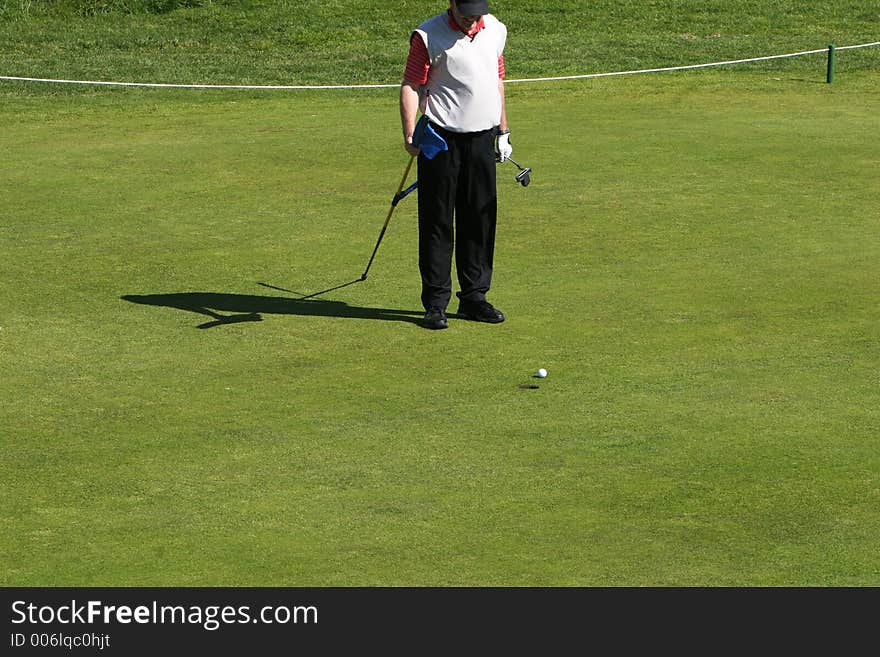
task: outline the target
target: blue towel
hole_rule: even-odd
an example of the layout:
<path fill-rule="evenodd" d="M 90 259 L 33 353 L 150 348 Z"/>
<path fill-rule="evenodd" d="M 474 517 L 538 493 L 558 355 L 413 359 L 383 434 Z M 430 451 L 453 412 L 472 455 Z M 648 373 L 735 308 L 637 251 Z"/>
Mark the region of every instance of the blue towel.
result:
<path fill-rule="evenodd" d="M 429 160 L 434 158 L 438 153 L 448 150 L 448 145 L 441 135 L 438 134 L 430 124 L 426 116 L 422 115 L 416 125 L 413 137 L 413 144 L 419 147 L 421 153 Z"/>

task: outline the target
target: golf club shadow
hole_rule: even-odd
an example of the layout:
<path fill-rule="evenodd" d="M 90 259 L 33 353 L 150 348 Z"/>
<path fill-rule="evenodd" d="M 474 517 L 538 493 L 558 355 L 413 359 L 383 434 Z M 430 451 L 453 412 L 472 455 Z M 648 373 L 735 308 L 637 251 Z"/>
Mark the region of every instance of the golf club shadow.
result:
<path fill-rule="evenodd" d="M 268 314 L 331 317 L 407 322 L 417 324 L 423 312 L 417 311 L 352 306 L 344 302 L 310 298 L 292 298 L 208 292 L 180 292 L 176 293 L 137 295 L 122 295 L 121 299 L 129 302 L 192 312 L 210 317 L 212 321 L 201 324 L 196 328 L 205 329 L 227 324 L 262 321 L 262 314 Z"/>
<path fill-rule="evenodd" d="M 310 299 L 351 285 L 364 280 L 364 278 L 358 278 L 320 291 L 308 294 L 304 294 L 291 290 L 266 283 L 259 282 L 256 284 L 267 288 L 298 295 L 300 300 Z"/>

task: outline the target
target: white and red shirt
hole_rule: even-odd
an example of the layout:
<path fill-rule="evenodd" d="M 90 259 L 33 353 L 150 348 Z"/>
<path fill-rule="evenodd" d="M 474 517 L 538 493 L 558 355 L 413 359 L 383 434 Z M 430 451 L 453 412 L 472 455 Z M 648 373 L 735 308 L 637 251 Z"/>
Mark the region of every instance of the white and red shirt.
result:
<path fill-rule="evenodd" d="M 498 126 L 501 118 L 501 95 L 498 82 L 505 75 L 503 54 L 507 33 L 506 26 L 490 14 L 483 15 L 466 35 L 457 24 L 450 13 L 446 12 L 432 17 L 417 27 L 412 33 L 404 80 L 420 86 L 420 110 L 434 123 L 452 132 L 477 132 Z"/>

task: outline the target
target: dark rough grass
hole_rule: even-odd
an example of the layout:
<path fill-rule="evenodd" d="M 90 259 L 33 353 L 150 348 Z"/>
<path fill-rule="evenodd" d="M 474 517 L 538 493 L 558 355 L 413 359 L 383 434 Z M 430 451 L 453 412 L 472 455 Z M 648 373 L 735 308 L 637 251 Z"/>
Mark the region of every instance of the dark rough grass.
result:
<path fill-rule="evenodd" d="M 395 84 L 401 79 L 409 32 L 430 13 L 442 10 L 445 3 L 400 2 L 393 8 L 368 2 L 162 2 L 9 2 L 0 4 L 0 73 L 14 76 L 182 83 L 247 84 Z M 498 0 L 492 10 L 509 25 L 510 35 L 506 55 L 509 73 L 513 78 L 602 72 L 703 63 L 778 54 L 877 41 L 877 11 L 864 2 L 807 3 L 799 2 L 595 2 L 557 1 L 540 4 Z M 877 49 L 850 51 L 840 58 L 850 70 L 877 68 Z M 787 71 L 813 68 L 808 57 L 761 65 Z"/>

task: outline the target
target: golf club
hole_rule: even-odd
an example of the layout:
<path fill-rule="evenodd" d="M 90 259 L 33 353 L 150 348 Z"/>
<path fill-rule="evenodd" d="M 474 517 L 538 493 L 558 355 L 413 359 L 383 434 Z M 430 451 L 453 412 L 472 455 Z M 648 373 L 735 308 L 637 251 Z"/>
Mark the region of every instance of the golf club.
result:
<path fill-rule="evenodd" d="M 530 182 L 531 167 L 522 167 L 515 161 L 511 157 L 505 158 L 515 165 L 521 172 L 517 175 L 515 179 L 524 187 L 528 186 Z"/>
<path fill-rule="evenodd" d="M 359 280 L 361 281 L 366 280 L 368 272 L 375 257 L 377 251 L 387 229 L 393 212 L 400 200 L 417 188 L 419 182 L 417 181 L 404 190 L 404 186 L 413 162 L 416 156 L 411 156 L 404 173 L 397 191 L 393 198 L 385 221 L 383 225 L 371 256 L 363 274 Z"/>

